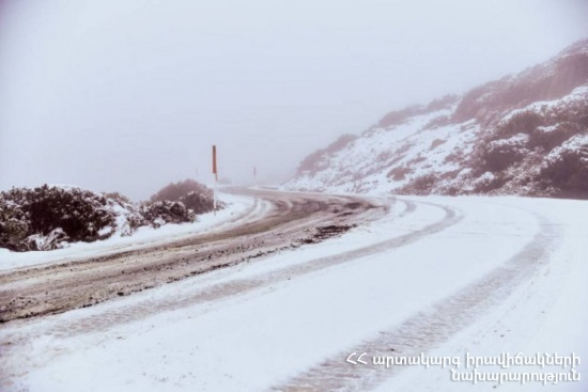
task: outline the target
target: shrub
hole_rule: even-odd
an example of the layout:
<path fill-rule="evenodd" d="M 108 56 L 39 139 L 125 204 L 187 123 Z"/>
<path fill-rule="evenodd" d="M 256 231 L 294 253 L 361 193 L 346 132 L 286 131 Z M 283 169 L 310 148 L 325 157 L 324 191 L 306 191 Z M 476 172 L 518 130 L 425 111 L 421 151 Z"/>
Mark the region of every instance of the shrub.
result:
<path fill-rule="evenodd" d="M 153 201 L 139 205 L 131 203 L 129 199 L 117 192 L 101 194 L 73 187 L 51 187 L 46 185 L 32 189 L 24 188 L 14 188 L 9 191 L 0 192 L 0 246 L 14 251 L 47 250 L 59 248 L 68 242 L 89 242 L 108 238 L 117 231 L 123 236 L 130 235 L 139 227 L 149 225 L 156 228 L 168 223 L 195 222 L 196 214 L 210 211 L 213 207 L 212 191 L 192 180 L 182 182 L 165 187 L 153 197 Z M 177 198 L 177 200 L 156 200 L 163 197 Z"/>
<path fill-rule="evenodd" d="M 186 207 L 182 202 L 165 200 L 163 201 L 158 201 L 143 205 L 141 209 L 141 213 L 144 219 L 153 227 L 157 228 L 164 224 L 171 223 L 177 223 L 194 222 L 196 218 L 194 212 Z"/>
<path fill-rule="evenodd" d="M 540 180 L 548 187 L 557 189 L 557 196 L 580 198 L 588 198 L 588 144 L 581 149 L 575 150 L 570 149 L 561 152 L 557 158 L 548 160 L 546 164 L 540 171 Z"/>
<path fill-rule="evenodd" d="M 213 197 L 212 190 L 201 184 L 191 179 L 187 179 L 176 183 L 171 183 L 161 189 L 149 199 L 152 202 L 169 200 L 167 201 L 179 201 L 183 197 L 187 195 L 191 192 L 195 192 L 203 195 L 209 198 Z"/>
<path fill-rule="evenodd" d="M 398 189 L 398 193 L 405 194 L 427 195 L 431 193 L 434 189 L 437 183 L 438 179 L 437 175 L 433 173 L 429 173 L 417 177 L 409 183 Z"/>
<path fill-rule="evenodd" d="M 391 178 L 395 181 L 400 181 L 404 179 L 406 175 L 411 173 L 412 171 L 411 169 L 403 165 L 402 166 L 398 166 L 388 172 L 387 177 Z"/>
<path fill-rule="evenodd" d="M 507 177 L 503 175 L 495 175 L 489 172 L 486 172 L 475 181 L 474 182 L 474 193 L 488 193 L 492 191 L 496 190 L 502 187 L 507 181 Z"/>
<path fill-rule="evenodd" d="M 529 144 L 529 148 L 535 148 L 537 147 L 542 149 L 546 152 L 550 152 L 554 148 L 560 145 L 579 131 L 578 127 L 573 124 L 567 123 L 561 123 L 556 126 L 550 127 L 539 127 L 530 135 Z"/>
<path fill-rule="evenodd" d="M 29 247 L 25 245 L 25 240 L 28 236 L 29 230 L 28 222 L 12 218 L 6 219 L 0 218 L 0 247 L 2 247 L 14 250 L 25 250 Z"/>
<path fill-rule="evenodd" d="M 151 203 L 169 201 L 182 203 L 186 208 L 190 209 L 196 214 L 202 214 L 213 210 L 214 203 L 213 198 L 213 191 L 202 184 L 190 179 L 189 179 L 175 183 L 171 183 L 160 190 L 150 198 Z M 221 208 L 223 207 L 221 203 L 217 203 L 217 207 Z"/>
<path fill-rule="evenodd" d="M 101 238 L 105 238 L 112 234 L 115 223 L 115 214 L 107 208 L 107 201 L 105 197 L 92 192 L 76 188 L 51 187 L 45 185 L 34 189 L 20 188 L 14 188 L 9 191 L 0 192 L 0 246 L 15 250 L 26 250 L 37 249 L 40 242 L 26 239 L 35 235 L 39 236 L 52 237 L 54 242 L 51 246 L 58 247 L 60 241 L 66 240 L 77 241 L 93 241 Z M 102 230 L 110 227 L 110 230 Z"/>
<path fill-rule="evenodd" d="M 528 110 L 518 113 L 514 115 L 507 121 L 499 126 L 494 135 L 495 139 L 504 138 L 508 138 L 520 133 L 529 134 L 536 130 L 541 125 L 545 125 L 545 120 L 543 116 L 536 112 Z"/>
<path fill-rule="evenodd" d="M 503 139 L 495 140 L 491 142 L 482 144 L 479 148 L 478 154 L 480 163 L 477 171 L 496 173 L 506 169 L 516 163 L 522 160 L 525 155 L 528 151 L 525 147 L 528 137 L 523 134 L 519 134 L 507 139 Z"/>
<path fill-rule="evenodd" d="M 197 192 L 193 191 L 182 197 L 181 196 L 180 200 L 187 208 L 192 210 L 196 214 L 200 214 L 205 213 L 211 211 L 214 207 L 213 194 L 204 194 Z M 218 201 L 217 204 L 221 204 Z"/>

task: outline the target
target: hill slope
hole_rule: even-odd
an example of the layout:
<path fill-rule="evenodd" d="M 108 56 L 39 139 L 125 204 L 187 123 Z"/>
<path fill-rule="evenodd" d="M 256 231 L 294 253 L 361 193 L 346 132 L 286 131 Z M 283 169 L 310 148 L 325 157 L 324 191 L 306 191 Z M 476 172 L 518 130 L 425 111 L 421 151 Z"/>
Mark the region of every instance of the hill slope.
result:
<path fill-rule="evenodd" d="M 368 192 L 373 191 L 418 194 L 509 194 L 588 198 L 588 39 L 571 46 L 552 59 L 514 76 L 510 76 L 479 86 L 461 97 L 447 96 L 423 106 L 414 106 L 387 114 L 375 125 L 358 136 L 345 135 L 331 145 L 308 156 L 301 164 L 295 177 L 283 186 L 288 189 L 309 190 L 326 189 L 345 192 Z"/>

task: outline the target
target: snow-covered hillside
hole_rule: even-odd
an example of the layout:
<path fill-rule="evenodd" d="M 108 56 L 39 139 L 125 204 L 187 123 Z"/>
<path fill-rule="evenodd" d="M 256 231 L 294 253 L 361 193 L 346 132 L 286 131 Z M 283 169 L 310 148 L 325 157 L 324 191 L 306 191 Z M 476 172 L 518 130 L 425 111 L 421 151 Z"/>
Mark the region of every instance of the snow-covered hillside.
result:
<path fill-rule="evenodd" d="M 555 196 L 588 198 L 588 40 L 573 45 L 549 61 L 512 76 L 477 87 L 461 97 L 450 96 L 434 101 L 427 106 L 415 106 L 389 113 L 375 125 L 358 136 L 345 135 L 331 145 L 308 156 L 301 164 L 295 177 L 284 185 L 285 189 L 306 190 L 326 189 L 345 192 L 391 192 L 413 194 L 464 194 L 481 193 Z"/>

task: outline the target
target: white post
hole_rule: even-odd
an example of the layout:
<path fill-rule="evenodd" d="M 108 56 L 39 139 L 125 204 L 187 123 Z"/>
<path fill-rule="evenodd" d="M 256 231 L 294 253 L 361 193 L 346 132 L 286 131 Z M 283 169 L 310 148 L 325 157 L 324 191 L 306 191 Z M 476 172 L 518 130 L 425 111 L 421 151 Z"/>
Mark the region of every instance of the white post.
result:
<path fill-rule="evenodd" d="M 216 215 L 217 203 L 216 195 L 217 193 L 217 189 L 216 191 L 218 178 L 217 162 L 217 158 L 216 145 L 212 145 L 212 172 L 214 176 L 213 197 L 213 207 L 214 215 Z"/>
<path fill-rule="evenodd" d="M 217 187 L 216 174 L 215 177 L 213 189 L 213 193 L 214 197 L 213 198 L 214 202 L 213 206 L 214 216 L 216 216 L 217 204 Z"/>

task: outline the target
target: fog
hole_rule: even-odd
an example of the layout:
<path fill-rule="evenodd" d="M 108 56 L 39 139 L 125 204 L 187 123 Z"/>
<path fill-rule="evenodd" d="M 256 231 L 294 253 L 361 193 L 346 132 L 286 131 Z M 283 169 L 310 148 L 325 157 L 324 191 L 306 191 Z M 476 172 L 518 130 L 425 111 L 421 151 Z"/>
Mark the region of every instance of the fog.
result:
<path fill-rule="evenodd" d="M 0 2 L 0 189 L 44 184 L 69 184 L 99 191 L 118 191 L 136 200 L 145 199 L 165 184 L 190 177 L 211 184 L 211 145 L 218 145 L 220 176 L 237 183 L 278 182 L 293 174 L 301 158 L 333 141 L 340 134 L 361 132 L 391 110 L 415 103 L 424 103 L 448 93 L 460 93 L 479 84 L 521 70 L 549 58 L 568 45 L 588 35 L 588 2 L 583 0 L 459 0 L 373 1 L 179 0 L 171 1 L 123 0 L 17 0 Z M 256 165 L 258 178 L 251 176 Z"/>

